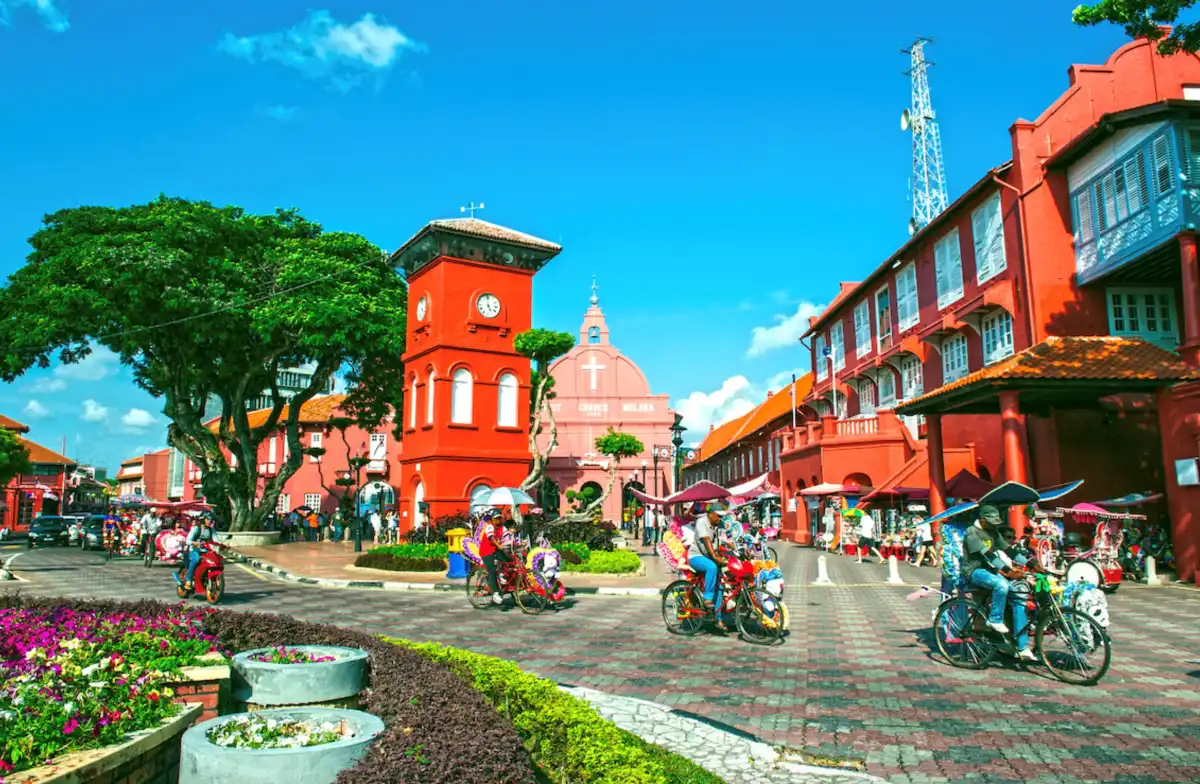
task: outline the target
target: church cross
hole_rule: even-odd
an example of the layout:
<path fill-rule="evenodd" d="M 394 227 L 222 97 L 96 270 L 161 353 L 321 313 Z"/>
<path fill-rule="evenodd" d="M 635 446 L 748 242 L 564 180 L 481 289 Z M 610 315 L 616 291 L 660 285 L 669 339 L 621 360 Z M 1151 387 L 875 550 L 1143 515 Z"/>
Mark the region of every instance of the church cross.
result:
<path fill-rule="evenodd" d="M 605 366 L 597 363 L 595 355 L 593 355 L 590 360 L 590 365 L 584 365 L 582 369 L 590 372 L 590 387 L 591 391 L 597 391 L 597 372 L 606 368 Z"/>

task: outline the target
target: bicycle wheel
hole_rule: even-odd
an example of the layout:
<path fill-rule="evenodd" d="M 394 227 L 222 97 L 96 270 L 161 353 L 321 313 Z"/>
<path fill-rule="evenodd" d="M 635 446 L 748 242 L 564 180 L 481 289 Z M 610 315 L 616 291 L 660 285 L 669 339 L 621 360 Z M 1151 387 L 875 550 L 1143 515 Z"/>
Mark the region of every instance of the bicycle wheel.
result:
<path fill-rule="evenodd" d="M 549 604 L 549 599 L 543 594 L 539 594 L 532 583 L 533 577 L 523 570 L 520 575 L 521 583 L 513 592 L 517 604 L 523 613 L 533 615 L 539 615 Z"/>
<path fill-rule="evenodd" d="M 225 588 L 225 583 L 223 575 L 217 575 L 207 581 L 205 593 L 205 598 L 210 605 L 214 605 L 218 603 L 224 594 Z"/>
<path fill-rule="evenodd" d="M 486 570 L 474 567 L 469 574 L 466 583 L 466 590 L 470 604 L 476 609 L 485 609 L 492 605 L 490 587 L 488 581 Z"/>
<path fill-rule="evenodd" d="M 776 550 L 772 547 L 765 547 L 767 559 L 773 561 L 777 563 L 779 562 L 778 554 Z"/>
<path fill-rule="evenodd" d="M 667 586 L 663 593 L 662 604 L 662 612 L 664 623 L 670 633 L 685 636 L 693 636 L 702 630 L 706 615 L 702 598 L 691 583 L 686 580 L 676 580 Z"/>
<path fill-rule="evenodd" d="M 1099 623 L 1086 614 L 1073 608 L 1061 608 L 1056 605 L 1041 613 L 1035 635 L 1035 644 L 1038 654 L 1049 670 L 1058 680 L 1075 685 L 1094 685 L 1106 674 L 1111 661 L 1111 649 L 1109 637 Z"/>
<path fill-rule="evenodd" d="M 987 614 L 981 606 L 969 600 L 959 598 L 946 601 L 940 606 L 934 619 L 934 631 L 938 649 L 950 664 L 956 667 L 968 669 L 981 669 L 987 666 L 997 653 L 997 646 L 986 634 Z"/>
<path fill-rule="evenodd" d="M 782 600 L 762 588 L 748 587 L 743 590 L 739 596 L 735 609 L 735 621 L 740 636 L 749 643 L 764 645 L 773 644 L 783 636 L 785 613 Z"/>

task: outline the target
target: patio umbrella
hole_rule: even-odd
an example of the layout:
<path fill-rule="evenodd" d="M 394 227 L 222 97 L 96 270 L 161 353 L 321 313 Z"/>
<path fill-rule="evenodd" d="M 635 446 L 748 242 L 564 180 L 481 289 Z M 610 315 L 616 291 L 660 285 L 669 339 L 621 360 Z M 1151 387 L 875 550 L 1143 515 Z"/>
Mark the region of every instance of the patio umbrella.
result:
<path fill-rule="evenodd" d="M 842 493 L 845 489 L 842 484 L 823 483 L 800 490 L 798 494 L 804 496 L 810 496 L 833 495 Z"/>
<path fill-rule="evenodd" d="M 945 489 L 948 496 L 959 499 L 979 499 L 997 486 L 982 479 L 963 468 L 950 479 L 946 483 Z"/>
<path fill-rule="evenodd" d="M 503 487 L 499 487 L 491 491 L 488 495 L 485 504 L 489 506 L 504 506 L 535 505 L 534 500 L 525 492 L 517 488 Z"/>
<path fill-rule="evenodd" d="M 723 499 L 730 497 L 730 492 L 717 484 L 707 480 L 703 480 L 691 486 L 669 496 L 664 501 L 668 504 L 675 504 L 708 501 Z"/>

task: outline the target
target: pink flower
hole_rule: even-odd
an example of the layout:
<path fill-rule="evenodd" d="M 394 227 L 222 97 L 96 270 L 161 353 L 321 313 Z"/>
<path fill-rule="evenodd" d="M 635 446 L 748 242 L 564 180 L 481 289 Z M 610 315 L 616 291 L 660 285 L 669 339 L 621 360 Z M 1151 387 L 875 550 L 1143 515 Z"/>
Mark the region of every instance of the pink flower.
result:
<path fill-rule="evenodd" d="M 65 722 L 62 729 L 62 734 L 68 735 L 74 732 L 79 726 L 78 721 L 73 717 Z"/>

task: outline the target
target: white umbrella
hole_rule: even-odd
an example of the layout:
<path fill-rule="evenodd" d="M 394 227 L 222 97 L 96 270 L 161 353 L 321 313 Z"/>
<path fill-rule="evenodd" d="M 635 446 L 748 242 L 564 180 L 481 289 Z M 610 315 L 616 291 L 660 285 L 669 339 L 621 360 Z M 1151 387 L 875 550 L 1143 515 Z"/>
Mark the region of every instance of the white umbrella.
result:
<path fill-rule="evenodd" d="M 520 489 L 507 487 L 501 487 L 492 490 L 487 496 L 485 503 L 488 506 L 503 506 L 532 505 L 536 502 L 526 493 Z"/>

